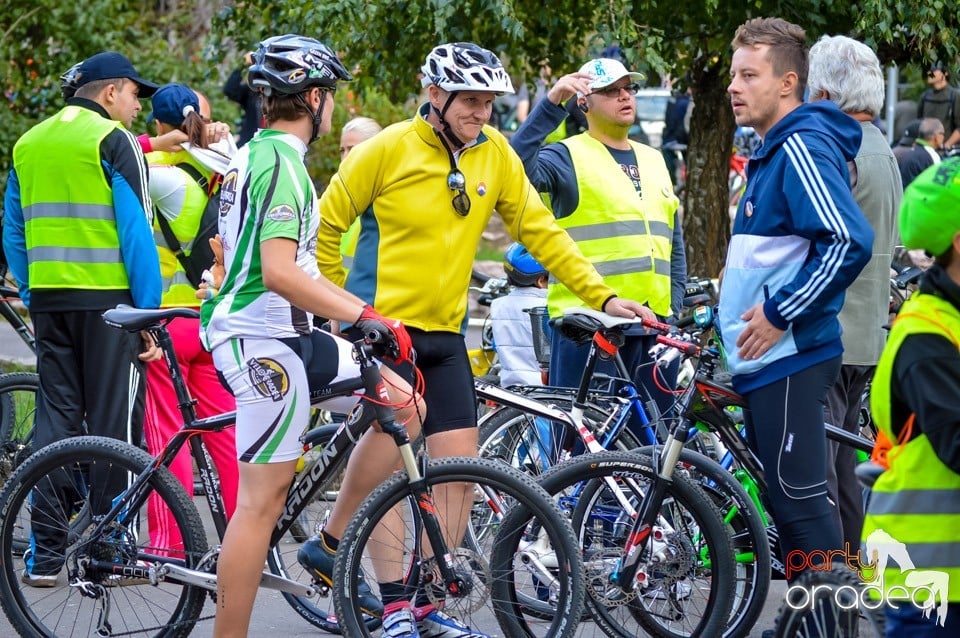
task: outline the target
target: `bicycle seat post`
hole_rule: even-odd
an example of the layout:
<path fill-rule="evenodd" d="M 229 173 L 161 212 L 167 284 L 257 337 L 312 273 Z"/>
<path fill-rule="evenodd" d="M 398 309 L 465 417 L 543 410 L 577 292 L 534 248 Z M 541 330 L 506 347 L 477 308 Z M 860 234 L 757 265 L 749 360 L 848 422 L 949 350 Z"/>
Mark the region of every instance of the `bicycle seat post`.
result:
<path fill-rule="evenodd" d="M 191 397 L 178 362 L 171 337 L 164 323 L 149 328 L 150 333 L 163 353 L 164 359 L 177 395 L 178 405 L 185 424 L 189 424 L 197 419 L 195 408 L 196 400 Z"/>

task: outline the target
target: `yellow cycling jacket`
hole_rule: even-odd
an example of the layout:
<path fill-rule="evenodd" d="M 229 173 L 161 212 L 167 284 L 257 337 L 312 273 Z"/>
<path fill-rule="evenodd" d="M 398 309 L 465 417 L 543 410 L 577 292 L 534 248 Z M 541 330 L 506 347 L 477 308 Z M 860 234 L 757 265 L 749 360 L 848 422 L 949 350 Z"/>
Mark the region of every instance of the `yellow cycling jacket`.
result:
<path fill-rule="evenodd" d="M 467 319 L 467 293 L 476 247 L 494 209 L 501 215 L 512 238 L 524 244 L 535 258 L 590 306 L 598 309 L 616 292 L 606 284 L 555 220 L 526 177 L 520 159 L 499 132 L 486 125 L 476 143 L 460 151 L 456 164 L 466 179 L 466 192 L 472 204 L 466 217 L 456 213 L 451 201 L 457 193 L 447 187 L 452 162 L 434 127 L 424 119 L 425 106 L 416 118 L 390 126 L 351 152 L 320 199 L 321 222 L 316 253 L 319 269 L 329 279 L 376 307 L 380 313 L 426 331 L 464 332 Z M 361 227 L 350 275 L 345 276 L 340 249 L 340 237 L 359 216 Z"/>

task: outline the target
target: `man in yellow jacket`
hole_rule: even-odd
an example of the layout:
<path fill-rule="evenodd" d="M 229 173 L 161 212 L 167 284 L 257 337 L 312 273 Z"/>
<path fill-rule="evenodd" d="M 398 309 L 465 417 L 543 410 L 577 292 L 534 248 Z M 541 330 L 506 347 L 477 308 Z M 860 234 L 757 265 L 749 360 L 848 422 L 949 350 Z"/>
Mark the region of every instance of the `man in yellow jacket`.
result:
<path fill-rule="evenodd" d="M 467 293 L 476 247 L 494 209 L 499 213 L 512 237 L 525 245 L 539 262 L 590 306 L 618 316 L 653 315 L 650 310 L 633 301 L 618 298 L 551 215 L 525 176 L 520 160 L 499 132 L 487 125 L 496 95 L 513 92 L 511 81 L 498 58 L 491 52 L 469 42 L 435 46 L 421 68 L 428 99 L 413 119 L 389 127 L 351 151 L 320 200 L 321 222 L 316 253 L 322 275 L 406 325 L 417 353 L 416 365 L 425 379 L 426 417 L 422 425 L 431 457 L 476 456 L 478 440 L 473 379 L 463 335 L 467 324 Z M 425 596 L 414 601 L 414 614 L 427 635 L 483 636 L 448 618 L 438 618 Z M 352 512 L 333 513 L 319 538 L 307 545 L 311 564 L 327 564 Z M 358 216 L 361 226 L 352 268 L 345 278 L 339 240 Z M 402 601 L 402 591 L 392 592 L 381 586 L 387 615 Z M 401 375 L 412 379 L 412 366 L 400 368 Z M 450 503 L 468 496 L 449 495 Z"/>

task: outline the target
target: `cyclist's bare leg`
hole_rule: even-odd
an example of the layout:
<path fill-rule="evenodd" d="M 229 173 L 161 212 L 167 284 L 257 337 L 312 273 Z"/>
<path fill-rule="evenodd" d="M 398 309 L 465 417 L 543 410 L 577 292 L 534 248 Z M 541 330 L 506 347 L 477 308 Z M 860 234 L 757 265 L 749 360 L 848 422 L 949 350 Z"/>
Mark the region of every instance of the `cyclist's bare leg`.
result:
<path fill-rule="evenodd" d="M 238 499 L 236 511 L 227 528 L 217 566 L 218 595 L 214 634 L 216 638 L 246 637 L 248 633 L 250 619 L 260 579 L 267 556 L 271 534 L 282 511 L 289 487 L 295 472 L 297 460 L 266 464 L 240 463 Z"/>
<path fill-rule="evenodd" d="M 435 506 L 437 510 L 439 519 L 444 526 L 445 537 L 449 547 L 457 548 L 463 539 L 473 502 L 473 486 L 469 483 L 451 483 L 436 486 L 433 493 Z M 478 428 L 472 427 L 436 433 L 427 437 L 426 442 L 430 458 L 434 459 L 454 456 L 473 457 L 478 456 Z M 425 542 L 423 552 L 424 556 L 430 556 L 430 544 Z"/>

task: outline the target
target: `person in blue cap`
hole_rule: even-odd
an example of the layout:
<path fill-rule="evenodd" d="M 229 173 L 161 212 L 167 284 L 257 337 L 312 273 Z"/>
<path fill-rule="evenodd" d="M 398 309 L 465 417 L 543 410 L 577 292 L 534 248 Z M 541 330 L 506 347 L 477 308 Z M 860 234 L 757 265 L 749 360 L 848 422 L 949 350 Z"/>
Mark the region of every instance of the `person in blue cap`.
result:
<path fill-rule="evenodd" d="M 84 422 L 88 433 L 141 444 L 144 407 L 144 361 L 160 356 L 148 335 L 142 338 L 106 326 L 100 314 L 119 304 L 155 309 L 160 301 L 159 261 L 151 229 L 152 207 L 147 184 L 146 162 L 135 136 L 127 130 L 141 109 L 139 99 L 152 95 L 158 86 L 141 78 L 130 61 L 118 52 L 101 52 L 85 60 L 77 71 L 75 94 L 58 113 L 30 129 L 16 142 L 4 203 L 3 247 L 25 304 L 29 308 L 37 340 L 37 370 L 40 376 L 34 437 L 35 448 L 81 434 Z M 70 510 L 65 504 L 57 505 L 63 494 L 36 494 L 31 549 L 22 579 L 30 586 L 56 587 L 63 562 L 66 537 L 53 531 L 66 529 L 65 523 L 44 525 L 40 504 L 49 503 L 49 517 Z M 96 508 L 109 507 L 107 503 L 94 503 Z"/>

